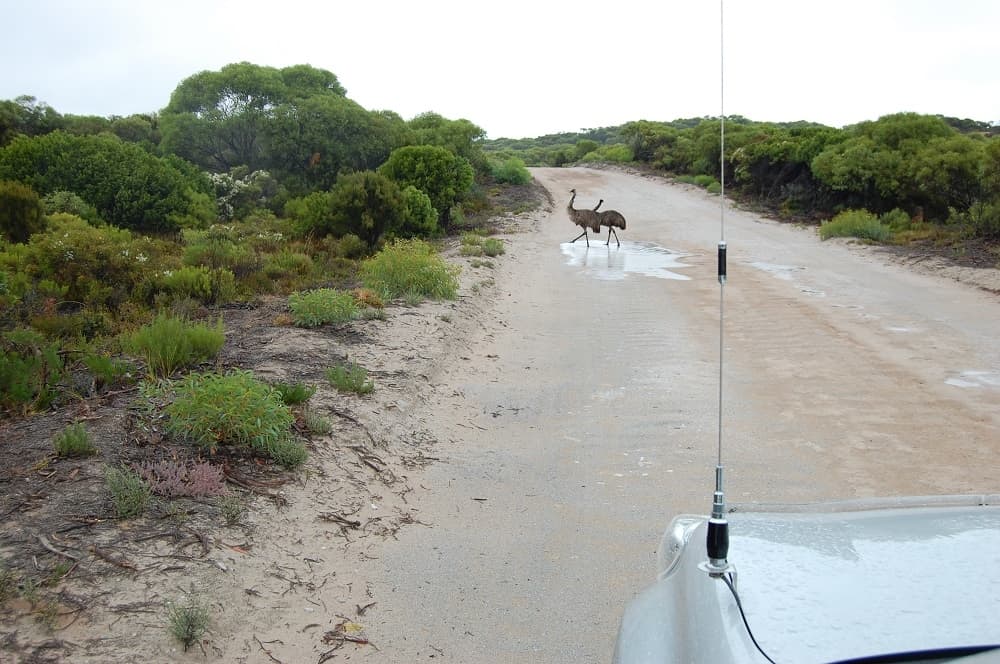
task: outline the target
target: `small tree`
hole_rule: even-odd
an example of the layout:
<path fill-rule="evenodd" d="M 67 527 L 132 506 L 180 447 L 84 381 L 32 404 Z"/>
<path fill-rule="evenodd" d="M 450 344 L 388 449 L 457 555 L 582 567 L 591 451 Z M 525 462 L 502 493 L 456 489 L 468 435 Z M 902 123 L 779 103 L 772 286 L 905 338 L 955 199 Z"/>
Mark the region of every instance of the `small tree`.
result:
<path fill-rule="evenodd" d="M 29 187 L 21 183 L 12 181 L 0 181 L 0 232 L 11 241 L 21 243 L 26 242 L 31 235 L 44 229 L 45 225 L 44 209 L 37 193 Z"/>

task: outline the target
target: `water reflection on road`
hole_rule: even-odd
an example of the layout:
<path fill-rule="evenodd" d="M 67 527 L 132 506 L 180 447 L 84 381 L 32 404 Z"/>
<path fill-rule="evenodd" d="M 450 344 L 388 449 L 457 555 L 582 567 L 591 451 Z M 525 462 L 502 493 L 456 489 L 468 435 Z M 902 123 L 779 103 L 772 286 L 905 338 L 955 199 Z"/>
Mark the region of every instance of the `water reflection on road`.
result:
<path fill-rule="evenodd" d="M 689 267 L 679 260 L 688 254 L 673 251 L 652 243 L 627 241 L 618 246 L 592 244 L 588 248 L 585 243 L 564 243 L 560 245 L 568 265 L 583 267 L 586 274 L 600 280 L 623 280 L 629 273 L 660 278 L 680 280 L 690 280 L 688 276 L 672 271 Z"/>

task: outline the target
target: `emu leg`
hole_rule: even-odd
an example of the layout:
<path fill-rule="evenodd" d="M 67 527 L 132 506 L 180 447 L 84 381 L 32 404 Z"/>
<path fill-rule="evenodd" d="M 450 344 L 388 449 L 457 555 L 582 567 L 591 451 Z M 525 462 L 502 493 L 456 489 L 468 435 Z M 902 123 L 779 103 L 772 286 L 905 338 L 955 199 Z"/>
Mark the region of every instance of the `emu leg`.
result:
<path fill-rule="evenodd" d="M 613 227 L 609 227 L 610 232 L 613 234 L 619 247 L 620 247 L 620 242 L 618 238 L 617 234 Z M 608 243 L 609 245 L 610 239 L 610 235 L 609 233 Z"/>
<path fill-rule="evenodd" d="M 574 238 L 571 242 L 574 242 L 580 238 L 578 237 L 582 237 L 586 235 L 586 230 L 584 230 L 581 234 Z M 588 247 L 589 245 L 589 239 L 588 241 Z"/>

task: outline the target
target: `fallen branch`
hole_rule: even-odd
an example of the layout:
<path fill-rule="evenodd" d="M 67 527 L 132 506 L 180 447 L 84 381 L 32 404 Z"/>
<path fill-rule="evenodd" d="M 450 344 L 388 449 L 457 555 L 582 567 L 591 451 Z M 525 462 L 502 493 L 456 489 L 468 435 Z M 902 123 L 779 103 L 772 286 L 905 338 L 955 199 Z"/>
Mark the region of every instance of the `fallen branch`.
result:
<path fill-rule="evenodd" d="M 57 555 L 65 557 L 78 562 L 80 561 L 80 557 L 64 551 L 55 548 L 47 539 L 44 535 L 37 535 L 37 538 L 40 544 L 47 550 Z"/>
<path fill-rule="evenodd" d="M 133 571 L 138 571 L 138 567 L 125 558 L 124 555 L 119 559 L 110 553 L 102 550 L 96 546 L 92 546 L 90 549 L 95 555 L 105 561 L 121 568 Z"/>

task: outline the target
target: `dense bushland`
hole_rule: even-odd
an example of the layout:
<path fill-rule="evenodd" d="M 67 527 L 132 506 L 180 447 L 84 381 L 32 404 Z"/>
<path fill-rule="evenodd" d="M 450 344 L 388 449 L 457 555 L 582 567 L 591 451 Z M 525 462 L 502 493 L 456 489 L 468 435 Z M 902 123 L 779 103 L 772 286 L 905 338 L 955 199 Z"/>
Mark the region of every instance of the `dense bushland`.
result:
<path fill-rule="evenodd" d="M 910 113 L 899 113 L 839 129 L 808 122 L 786 123 L 754 122 L 739 116 L 726 117 L 725 155 L 721 155 L 721 123 L 719 118 L 698 118 L 661 122 L 642 120 L 611 128 L 531 139 L 487 141 L 484 147 L 494 162 L 518 158 L 531 165 L 559 165 L 594 161 L 629 162 L 662 172 L 716 193 L 721 191 L 723 176 L 727 192 L 753 204 L 765 206 L 789 218 L 827 220 L 846 210 L 865 211 L 877 216 L 896 210 L 909 221 L 888 226 L 877 241 L 904 242 L 933 239 L 937 243 L 984 243 L 989 246 L 1000 241 L 1000 135 L 993 124 Z"/>

